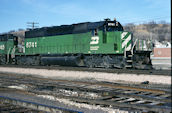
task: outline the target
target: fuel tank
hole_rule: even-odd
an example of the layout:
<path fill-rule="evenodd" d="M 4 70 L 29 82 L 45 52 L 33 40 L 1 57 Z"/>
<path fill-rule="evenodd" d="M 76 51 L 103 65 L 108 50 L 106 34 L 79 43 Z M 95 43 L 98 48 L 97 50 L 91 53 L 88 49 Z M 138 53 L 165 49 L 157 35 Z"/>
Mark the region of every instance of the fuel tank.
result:
<path fill-rule="evenodd" d="M 80 57 L 76 56 L 42 56 L 41 59 L 41 64 L 44 65 L 55 65 L 70 66 L 82 66 L 82 61 Z"/>

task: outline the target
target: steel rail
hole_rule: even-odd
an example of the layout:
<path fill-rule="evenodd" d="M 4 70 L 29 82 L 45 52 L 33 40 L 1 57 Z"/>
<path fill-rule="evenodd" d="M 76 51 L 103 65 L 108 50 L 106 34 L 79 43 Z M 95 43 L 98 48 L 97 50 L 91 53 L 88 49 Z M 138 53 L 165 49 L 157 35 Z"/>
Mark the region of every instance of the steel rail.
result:
<path fill-rule="evenodd" d="M 54 113 L 56 113 L 60 111 L 68 111 L 70 113 L 84 113 L 80 111 L 76 111 L 65 108 L 58 107 L 44 104 L 34 102 L 30 101 L 23 100 L 9 97 L 4 96 L 0 96 L 0 98 L 1 102 L 8 103 L 15 105 L 17 105 L 28 108 L 36 110 L 44 111 Z"/>

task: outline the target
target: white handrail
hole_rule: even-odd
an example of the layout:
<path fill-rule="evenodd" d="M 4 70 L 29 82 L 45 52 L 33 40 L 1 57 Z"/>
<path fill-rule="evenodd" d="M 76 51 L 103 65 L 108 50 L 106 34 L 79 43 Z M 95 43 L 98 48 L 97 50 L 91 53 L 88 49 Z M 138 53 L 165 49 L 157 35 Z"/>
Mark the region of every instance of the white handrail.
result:
<path fill-rule="evenodd" d="M 125 50 L 124 54 L 125 59 L 126 57 L 126 44 L 125 47 L 124 52 Z"/>
<path fill-rule="evenodd" d="M 7 64 L 9 61 L 9 56 L 11 48 L 9 48 L 7 55 Z"/>
<path fill-rule="evenodd" d="M 133 56 L 133 50 L 136 44 L 138 39 L 136 39 L 133 46 L 132 47 L 131 52 Z"/>
<path fill-rule="evenodd" d="M 11 56 L 11 58 L 15 58 L 15 48 L 17 46 L 13 46 L 15 47 L 12 49 Z"/>

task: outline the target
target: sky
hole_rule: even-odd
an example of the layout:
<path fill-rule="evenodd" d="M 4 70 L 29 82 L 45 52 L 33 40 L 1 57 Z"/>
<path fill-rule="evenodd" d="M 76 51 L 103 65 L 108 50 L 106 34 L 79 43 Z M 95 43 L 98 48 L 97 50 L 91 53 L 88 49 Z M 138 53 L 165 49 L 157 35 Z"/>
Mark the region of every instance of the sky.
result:
<path fill-rule="evenodd" d="M 114 19 L 115 17 L 117 21 L 118 21 L 123 25 L 124 25 L 131 22 L 138 23 L 146 21 L 150 21 L 154 20 L 157 21 L 164 20 L 167 22 L 171 23 L 171 1 L 169 0 L 0 0 L 0 33 L 7 32 L 11 30 L 25 29 L 28 28 L 27 22 L 37 22 L 39 27 L 51 26 L 62 25 L 66 25 L 75 23 L 86 22 L 94 22 L 98 21 L 103 20 L 106 18 Z"/>

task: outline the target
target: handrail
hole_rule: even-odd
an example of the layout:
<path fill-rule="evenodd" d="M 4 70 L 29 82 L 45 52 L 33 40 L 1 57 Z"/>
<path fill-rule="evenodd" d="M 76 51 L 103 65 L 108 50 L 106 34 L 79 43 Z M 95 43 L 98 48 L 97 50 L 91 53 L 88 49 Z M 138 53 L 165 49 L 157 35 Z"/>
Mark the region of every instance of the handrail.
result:
<path fill-rule="evenodd" d="M 136 44 L 138 39 L 136 39 L 133 46 L 132 47 L 131 52 L 133 56 L 133 50 Z"/>
<path fill-rule="evenodd" d="M 126 53 L 127 55 L 126 51 L 127 53 L 126 48 L 126 44 L 125 47 L 124 52 L 125 50 L 124 55 L 125 59 L 126 57 Z"/>
<path fill-rule="evenodd" d="M 7 64 L 9 61 L 9 56 L 11 48 L 10 47 L 7 53 Z"/>
<path fill-rule="evenodd" d="M 14 48 L 12 50 L 11 54 L 11 58 L 15 58 L 15 50 L 16 46 L 14 46 Z"/>

